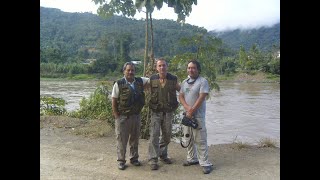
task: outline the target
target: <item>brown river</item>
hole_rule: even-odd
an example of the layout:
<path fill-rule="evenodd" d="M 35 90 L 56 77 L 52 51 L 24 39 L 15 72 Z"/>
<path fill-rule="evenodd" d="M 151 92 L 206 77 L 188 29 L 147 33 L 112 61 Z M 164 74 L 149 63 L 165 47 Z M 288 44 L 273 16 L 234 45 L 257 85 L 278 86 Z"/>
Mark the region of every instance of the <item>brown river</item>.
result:
<path fill-rule="evenodd" d="M 280 147 L 280 83 L 247 83 L 243 82 L 239 83 L 231 82 L 219 82 L 220 92 L 211 92 L 211 98 L 207 101 L 206 122 L 208 134 L 208 145 L 231 143 L 235 141 L 252 144 L 257 144 L 262 138 L 268 138 L 277 142 L 277 146 Z M 97 82 L 93 81 L 69 81 L 47 80 L 40 80 L 40 95 L 49 95 L 62 98 L 68 103 L 65 107 L 68 111 L 79 109 L 79 103 L 82 97 L 88 98 L 91 93 L 96 89 Z"/>

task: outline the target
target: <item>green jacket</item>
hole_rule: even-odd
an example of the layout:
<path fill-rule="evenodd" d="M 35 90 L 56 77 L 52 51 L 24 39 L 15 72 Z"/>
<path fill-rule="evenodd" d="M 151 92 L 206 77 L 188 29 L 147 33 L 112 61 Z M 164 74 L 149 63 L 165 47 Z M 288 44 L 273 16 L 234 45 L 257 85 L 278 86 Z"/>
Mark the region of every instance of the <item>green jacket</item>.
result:
<path fill-rule="evenodd" d="M 143 86 L 143 82 L 142 78 L 138 77 L 139 78 L 135 77 L 134 88 L 134 89 L 128 84 L 126 82 L 125 77 L 115 82 L 118 83 L 119 90 L 118 107 L 120 114 L 126 115 L 139 114 L 145 103 L 145 95 Z"/>
<path fill-rule="evenodd" d="M 151 76 L 150 78 L 151 98 L 150 96 L 149 106 L 153 111 L 158 112 L 172 112 L 176 110 L 178 106 L 176 91 L 177 78 L 176 76 L 169 73 L 168 72 L 166 77 L 167 81 L 164 87 L 163 88 L 160 84 L 159 75 L 157 74 Z"/>

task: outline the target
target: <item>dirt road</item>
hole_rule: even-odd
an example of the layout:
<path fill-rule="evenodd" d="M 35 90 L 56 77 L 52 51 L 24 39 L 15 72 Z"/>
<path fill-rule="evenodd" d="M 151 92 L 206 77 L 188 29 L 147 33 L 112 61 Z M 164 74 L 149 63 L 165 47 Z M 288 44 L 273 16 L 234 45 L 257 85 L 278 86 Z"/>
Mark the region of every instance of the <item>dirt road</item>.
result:
<path fill-rule="evenodd" d="M 234 144 L 220 145 L 209 146 L 209 159 L 214 165 L 214 170 L 209 174 L 203 174 L 200 165 L 186 167 L 182 166 L 182 162 L 186 159 L 186 149 L 182 148 L 179 144 L 172 142 L 169 146 L 169 155 L 173 160 L 173 164 L 169 165 L 161 163 L 158 171 L 151 171 L 147 161 L 147 140 L 141 140 L 139 148 L 140 158 L 143 166 L 137 167 L 127 163 L 128 167 L 123 171 L 117 169 L 115 139 L 113 136 L 97 138 L 90 138 L 71 134 L 72 128 L 67 128 L 44 127 L 40 129 L 40 177 L 42 180 L 57 179 L 92 179 L 96 180 L 123 179 L 179 179 L 183 180 L 190 179 L 213 179 L 234 180 L 238 179 L 255 180 L 273 180 L 280 179 L 280 148 L 264 148 L 252 147 L 240 149 L 236 148 Z"/>

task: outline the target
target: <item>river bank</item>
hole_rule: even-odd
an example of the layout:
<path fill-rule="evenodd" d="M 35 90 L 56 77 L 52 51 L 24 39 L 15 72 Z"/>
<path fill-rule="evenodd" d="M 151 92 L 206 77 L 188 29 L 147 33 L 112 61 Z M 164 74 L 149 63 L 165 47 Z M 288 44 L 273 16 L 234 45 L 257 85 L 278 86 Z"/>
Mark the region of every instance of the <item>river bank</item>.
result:
<path fill-rule="evenodd" d="M 217 75 L 217 77 L 216 81 L 219 82 L 225 81 L 230 82 L 249 82 L 266 83 L 270 83 L 279 82 L 280 84 L 280 76 L 276 75 L 267 74 L 262 72 L 258 72 L 254 73 L 238 73 L 230 75 Z M 108 81 L 112 82 L 119 78 L 118 77 L 114 77 L 108 76 L 108 78 L 100 78 L 98 79 L 91 76 L 79 75 L 79 76 L 64 78 L 46 78 L 40 77 L 40 80 L 44 80 L 48 81 L 53 80 L 66 80 L 79 81 L 83 80 L 90 81 Z"/>
<path fill-rule="evenodd" d="M 209 148 L 209 159 L 214 165 L 214 170 L 209 174 L 203 174 L 200 165 L 186 167 L 182 166 L 182 162 L 186 159 L 186 149 L 182 148 L 178 143 L 171 142 L 169 146 L 169 154 L 174 164 L 168 165 L 160 163 L 160 168 L 156 171 L 151 171 L 148 162 L 148 156 L 147 152 L 148 146 L 148 141 L 144 139 L 140 140 L 139 148 L 140 160 L 143 166 L 137 167 L 128 164 L 127 170 L 121 171 L 117 169 L 115 140 L 113 129 L 107 126 L 97 126 L 101 129 L 95 129 L 96 133 L 92 133 L 92 124 L 79 119 L 55 116 L 47 116 L 45 117 L 40 117 L 40 179 L 44 180 L 51 179 L 184 179 L 222 179 L 226 180 L 245 179 L 250 180 L 258 179 L 275 180 L 280 179 L 280 148 L 252 146 L 243 146 L 234 143 L 230 144 L 212 145 Z M 83 133 L 77 136 L 81 132 Z"/>

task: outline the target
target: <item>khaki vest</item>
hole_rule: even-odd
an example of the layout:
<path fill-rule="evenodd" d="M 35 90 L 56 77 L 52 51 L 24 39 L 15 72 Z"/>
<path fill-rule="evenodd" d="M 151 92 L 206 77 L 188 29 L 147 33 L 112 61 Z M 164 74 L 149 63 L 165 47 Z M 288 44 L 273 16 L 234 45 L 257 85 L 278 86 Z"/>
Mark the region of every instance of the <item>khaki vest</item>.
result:
<path fill-rule="evenodd" d="M 177 77 L 169 73 L 167 73 L 166 79 L 167 79 L 166 83 L 163 88 L 160 84 L 159 76 L 158 74 L 150 76 L 150 81 L 151 95 L 149 103 L 149 106 L 153 111 L 158 112 L 172 112 L 176 110 L 178 106 L 176 91 Z"/>
<path fill-rule="evenodd" d="M 145 103 L 145 95 L 143 87 L 143 83 L 142 78 L 135 78 L 134 86 L 135 88 L 134 90 L 130 85 L 126 83 L 125 79 L 123 78 L 117 81 L 119 89 L 118 108 L 120 114 L 126 115 L 139 114 Z"/>

